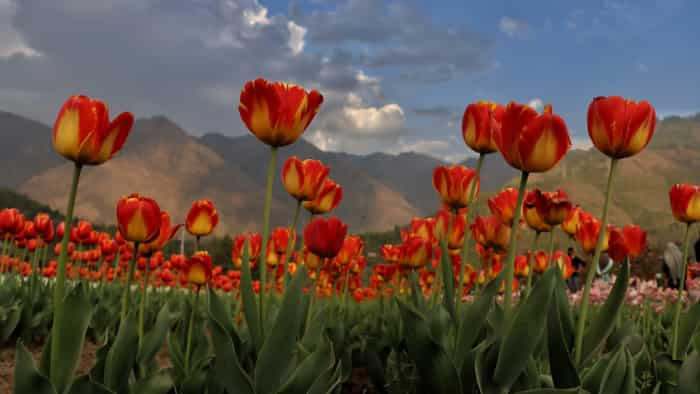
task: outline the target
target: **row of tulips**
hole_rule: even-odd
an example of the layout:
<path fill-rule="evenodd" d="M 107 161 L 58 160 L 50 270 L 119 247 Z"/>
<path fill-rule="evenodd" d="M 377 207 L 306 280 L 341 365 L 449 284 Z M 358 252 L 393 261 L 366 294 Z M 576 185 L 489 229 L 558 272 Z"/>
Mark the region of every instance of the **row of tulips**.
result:
<path fill-rule="evenodd" d="M 261 234 L 244 234 L 235 238 L 231 258 L 233 271 L 216 266 L 199 241 L 214 231 L 219 218 L 212 201 L 195 201 L 184 226 L 195 239 L 195 252 L 166 259 L 159 252 L 178 230 L 154 200 L 133 193 L 117 202 L 118 236 L 96 236 L 83 221 L 73 228 L 73 214 L 82 166 L 104 164 L 122 148 L 131 130 L 134 116 L 125 112 L 110 122 L 106 103 L 83 96 L 70 97 L 60 111 L 53 129 L 55 151 L 74 163 L 74 173 L 55 265 L 35 253 L 28 280 L 33 290 L 40 268 L 53 270 L 56 279 L 47 280 L 45 289 L 53 291 L 53 325 L 38 369 L 20 341 L 17 348 L 16 392 L 67 393 L 97 392 L 170 393 L 336 393 L 358 363 L 366 367 L 378 391 L 401 386 L 401 392 L 469 393 L 550 392 L 635 393 L 639 371 L 650 377 L 652 390 L 691 392 L 700 383 L 692 370 L 700 361 L 700 343 L 693 343 L 700 320 L 700 306 L 682 312 L 681 296 L 675 304 L 671 327 L 661 327 L 669 353 L 656 353 L 638 337 L 647 325 L 630 326 L 621 316 L 629 279 L 629 264 L 646 246 L 646 233 L 634 225 L 618 229 L 608 224 L 608 210 L 618 161 L 641 152 L 653 137 L 656 119 L 652 105 L 615 96 L 594 98 L 588 110 L 588 131 L 594 146 L 611 159 L 606 198 L 600 220 L 573 205 L 564 191 L 527 190 L 529 175 L 548 171 L 560 162 L 571 145 L 565 121 L 547 105 L 542 113 L 514 101 L 505 106 L 485 101 L 468 105 L 464 113 L 462 132 L 465 144 L 479 154 L 477 168 L 437 167 L 432 182 L 444 206 L 433 218 L 415 219 L 402 235 L 402 244 L 382 247 L 385 262 L 372 268 L 366 286 L 360 278 L 365 266 L 362 242 L 338 218 L 322 218 L 342 201 L 342 188 L 329 178 L 330 169 L 318 161 L 291 158 L 282 166 L 282 185 L 298 203 L 288 228 L 269 229 L 277 150 L 293 143 L 304 133 L 323 103 L 322 95 L 295 85 L 258 79 L 247 83 L 240 94 L 239 111 L 245 127 L 270 149 Z M 596 267 L 603 252 L 620 262 L 616 281 L 605 302 L 589 315 L 594 269 L 589 269 L 578 306 L 569 304 L 564 279 L 572 273 L 569 257 L 553 248 L 558 227 L 592 255 L 591 267 Z M 94 369 L 76 380 L 74 372 L 99 295 L 121 298 L 116 331 L 107 330 Z M 488 201 L 491 216 L 474 216 L 484 156 L 496 152 L 521 173 L 518 189 L 506 189 Z M 700 218 L 699 187 L 678 184 L 671 189 L 672 212 L 690 228 Z M 2 213 L 3 239 L 15 258 L 25 239 L 48 241 L 18 225 L 20 212 Z M 549 233 L 549 249 L 519 255 L 518 238 L 526 226 L 535 231 L 535 244 L 542 233 Z M 173 367 L 161 370 L 152 360 L 166 340 Z M 296 232 L 302 207 L 311 217 L 299 243 Z M 148 295 L 162 284 L 186 290 Z M 95 292 L 90 280 L 99 279 L 107 292 Z M 27 282 L 10 273 L 13 282 L 25 290 Z M 148 314 L 151 304 L 159 307 L 157 314 Z M 7 270 L 18 272 L 16 263 Z"/>

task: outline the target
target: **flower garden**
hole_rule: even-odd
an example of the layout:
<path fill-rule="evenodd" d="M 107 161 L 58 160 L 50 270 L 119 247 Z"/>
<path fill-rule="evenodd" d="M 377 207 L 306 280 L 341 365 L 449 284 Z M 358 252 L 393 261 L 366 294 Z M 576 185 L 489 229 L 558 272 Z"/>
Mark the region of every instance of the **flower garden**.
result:
<path fill-rule="evenodd" d="M 249 81 L 240 92 L 239 111 L 242 122 L 269 150 L 267 185 L 259 233 L 236 234 L 229 261 L 214 261 L 201 240 L 215 232 L 219 219 L 215 200 L 195 200 L 182 224 L 172 222 L 171 213 L 161 210 L 157 201 L 129 189 L 115 205 L 116 233 L 96 231 L 91 223 L 74 217 L 82 168 L 108 162 L 128 141 L 135 117 L 127 112 L 110 119 L 107 103 L 85 96 L 70 96 L 58 113 L 51 138 L 56 152 L 75 165 L 63 223 L 55 223 L 47 213 L 29 217 L 13 207 L 0 210 L 0 344 L 14 347 L 14 393 L 154 393 L 268 394 L 277 393 L 700 393 L 700 282 L 688 274 L 688 244 L 700 215 L 700 186 L 679 183 L 670 189 L 668 214 L 685 225 L 678 291 L 630 275 L 630 267 L 647 247 L 647 232 L 633 223 L 609 224 L 608 213 L 617 170 L 626 158 L 642 153 L 653 137 L 657 118 L 653 105 L 616 96 L 593 98 L 587 111 L 588 132 L 594 146 L 610 163 L 601 217 L 586 212 L 563 191 L 528 188 L 529 175 L 552 170 L 572 147 L 566 123 L 548 104 L 540 114 L 523 103 L 472 102 L 463 112 L 462 135 L 466 146 L 480 156 L 476 167 L 435 167 L 432 184 L 442 203 L 431 217 L 414 219 L 401 233 L 401 243 L 384 245 L 379 252 L 382 262 L 369 265 L 363 239 L 331 212 L 342 202 L 343 187 L 332 180 L 333 170 L 314 158 L 290 157 L 276 174 L 277 152 L 299 139 L 322 107 L 323 95 L 303 87 L 260 79 Z M 476 210 L 484 157 L 497 154 L 520 173 L 518 188 L 506 188 L 488 200 L 488 214 Z M 287 227 L 269 228 L 273 188 L 282 186 L 296 203 Z M 554 249 L 556 238 L 569 238 L 587 254 L 588 270 L 575 265 L 567 251 Z M 164 249 L 182 230 L 195 241 L 192 249 L 166 255 Z M 602 256 L 613 260 L 610 281 L 595 278 Z M 574 275 L 581 278 L 581 289 L 573 292 L 568 286 Z M 86 364 L 84 355 L 87 345 L 97 349 Z"/>

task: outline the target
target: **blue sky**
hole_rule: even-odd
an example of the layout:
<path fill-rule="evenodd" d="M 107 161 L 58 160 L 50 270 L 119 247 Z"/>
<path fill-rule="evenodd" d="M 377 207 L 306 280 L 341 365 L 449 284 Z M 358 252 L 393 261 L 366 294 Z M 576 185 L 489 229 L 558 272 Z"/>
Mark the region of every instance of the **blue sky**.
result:
<path fill-rule="evenodd" d="M 700 112 L 700 54 L 698 50 L 700 2 L 688 0 L 628 1 L 623 0 L 501 1 L 478 2 L 449 0 L 385 2 L 370 0 L 329 1 L 201 0 L 103 0 L 0 0 L 0 107 L 50 123 L 65 96 L 79 91 L 106 99 L 116 110 L 130 110 L 141 116 L 165 114 L 193 133 L 220 132 L 235 135 L 245 133 L 234 107 L 243 82 L 259 75 L 292 81 L 321 90 L 327 99 L 321 114 L 308 130 L 306 138 L 323 149 L 363 153 L 375 151 L 396 152 L 415 150 L 454 161 L 468 154 L 460 138 L 459 123 L 467 103 L 481 99 L 528 102 L 537 107 L 549 102 L 567 122 L 576 146 L 587 146 L 585 113 L 592 96 L 616 94 L 650 101 L 661 115 Z"/>

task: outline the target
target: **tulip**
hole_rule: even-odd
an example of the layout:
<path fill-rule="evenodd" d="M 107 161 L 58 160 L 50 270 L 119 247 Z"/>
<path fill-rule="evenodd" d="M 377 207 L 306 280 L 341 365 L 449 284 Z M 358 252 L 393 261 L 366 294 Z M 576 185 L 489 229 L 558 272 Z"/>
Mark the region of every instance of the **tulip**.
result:
<path fill-rule="evenodd" d="M 449 231 L 447 238 L 448 248 L 451 250 L 459 250 L 463 245 L 466 228 L 466 216 L 459 214 L 454 215 L 452 219 L 450 220 L 451 215 L 449 211 L 445 210 L 440 210 L 436 216 L 435 223 L 435 236 L 438 238 L 444 237 L 444 234 Z"/>
<path fill-rule="evenodd" d="M 507 163 L 517 169 L 527 173 L 547 171 L 556 165 L 563 157 L 571 146 L 571 142 L 568 133 L 567 126 L 561 117 L 553 113 L 551 105 L 547 105 L 541 115 L 527 105 L 511 102 L 506 108 L 503 115 L 501 128 L 495 134 L 495 140 L 499 150 Z"/>
<path fill-rule="evenodd" d="M 408 235 L 418 236 L 427 241 L 431 242 L 436 241 L 436 220 L 432 218 L 413 218 L 409 225 L 408 231 Z"/>
<path fill-rule="evenodd" d="M 331 211 L 337 207 L 342 199 L 343 191 L 342 187 L 334 182 L 330 178 L 326 178 L 322 187 L 314 200 L 303 202 L 303 206 L 312 214 L 324 214 Z"/>
<path fill-rule="evenodd" d="M 248 247 L 248 262 L 252 265 L 258 258 L 261 252 L 262 237 L 257 233 L 250 233 L 248 234 L 240 235 L 233 240 L 232 255 L 232 261 L 236 269 L 241 269 L 242 265 L 243 251 L 244 246 L 247 241 Z"/>
<path fill-rule="evenodd" d="M 600 235 L 600 230 L 602 226 L 602 222 L 594 218 L 590 218 L 582 222 L 576 234 L 576 238 L 585 253 L 594 253 L 597 247 L 597 243 Z M 608 251 L 610 233 L 613 228 L 612 226 L 607 226 L 608 229 L 603 236 L 603 242 L 601 246 L 601 251 L 604 252 Z"/>
<path fill-rule="evenodd" d="M 612 183 L 617 165 L 619 160 L 634 155 L 646 147 L 654 133 L 655 125 L 655 113 L 653 107 L 646 102 L 637 103 L 618 97 L 596 97 L 589 106 L 587 122 L 589 135 L 596 148 L 611 158 L 610 166 L 601 222 L 601 228 L 606 228 L 607 224 L 609 205 L 612 193 Z M 580 317 L 577 323 L 575 341 L 575 361 L 577 365 L 581 362 L 581 354 L 583 343 L 583 335 L 587 315 L 590 292 L 595 270 L 589 270 L 581 301 L 582 308 Z M 600 232 L 592 261 L 592 268 L 597 266 L 606 241 L 604 232 Z"/>
<path fill-rule="evenodd" d="M 562 274 L 564 280 L 568 280 L 570 278 L 574 271 L 571 260 L 571 257 L 560 251 L 553 253 L 552 258 L 555 264 L 557 264 Z"/>
<path fill-rule="evenodd" d="M 572 238 L 574 238 L 582 221 L 587 218 L 590 218 L 591 216 L 582 210 L 579 205 L 572 208 L 567 217 L 561 224 L 561 229 Z"/>
<path fill-rule="evenodd" d="M 151 254 L 163 250 L 167 244 L 175 235 L 182 225 L 178 224 L 174 226 L 171 226 L 171 222 L 170 215 L 165 211 L 161 211 L 160 229 L 157 237 L 150 242 L 140 245 L 139 251 L 144 254 Z"/>
<path fill-rule="evenodd" d="M 23 231 L 24 227 L 25 219 L 23 215 L 15 208 L 4 208 L 0 213 L 0 233 L 3 234 L 9 233 L 14 235 L 18 234 Z"/>
<path fill-rule="evenodd" d="M 274 148 L 288 145 L 296 141 L 304 132 L 319 110 L 324 98 L 317 90 L 308 92 L 299 86 L 280 82 L 271 82 L 260 78 L 246 83 L 240 95 L 239 111 L 241 118 L 251 133 L 264 143 Z"/>
<path fill-rule="evenodd" d="M 589 106 L 587 118 L 588 132 L 592 142 L 597 149 L 606 155 L 614 159 L 620 159 L 632 156 L 638 153 L 646 147 L 652 138 L 655 129 L 656 117 L 654 108 L 646 101 L 637 102 L 618 96 L 611 96 L 594 98 Z"/>
<path fill-rule="evenodd" d="M 161 211 L 156 201 L 150 198 L 144 197 L 137 194 L 131 194 L 120 199 L 117 204 L 117 219 L 119 231 L 123 238 L 129 241 L 137 243 L 145 243 L 154 240 L 159 234 L 161 227 Z"/>
<path fill-rule="evenodd" d="M 622 231 L 612 231 L 609 238 L 609 243 L 608 254 L 613 260 L 619 262 L 625 260 L 626 258 L 633 259 L 639 257 L 647 245 L 647 233 L 638 226 L 629 225 L 622 228 Z"/>
<path fill-rule="evenodd" d="M 421 268 L 426 265 L 431 258 L 433 248 L 431 243 L 417 236 L 411 236 L 404 242 L 403 246 L 404 252 L 401 264 L 405 265 L 413 269 Z"/>
<path fill-rule="evenodd" d="M 546 197 L 546 202 L 543 208 L 543 213 L 544 221 L 551 226 L 557 226 L 563 223 L 568 218 L 573 206 L 566 193 L 561 189 L 551 193 L 544 193 Z"/>
<path fill-rule="evenodd" d="M 278 227 L 273 230 L 270 237 L 269 244 L 270 250 L 279 255 L 286 254 L 289 243 L 293 243 L 296 238 L 296 233 L 288 228 L 284 227 Z"/>
<path fill-rule="evenodd" d="M 304 263 L 311 271 L 318 269 L 322 263 L 322 258 L 315 254 L 311 252 L 305 247 L 302 253 Z"/>
<path fill-rule="evenodd" d="M 340 251 L 344 243 L 347 231 L 347 225 L 341 222 L 338 218 L 334 217 L 327 219 L 321 217 L 317 217 L 310 222 L 306 227 L 304 233 L 304 242 L 309 251 L 323 258 L 331 258 L 336 256 Z"/>
<path fill-rule="evenodd" d="M 687 184 L 675 184 L 670 188 L 669 195 L 671 208 L 673 215 L 677 220 L 686 224 L 685 229 L 685 234 L 683 242 L 683 253 L 681 274 L 679 290 L 679 296 L 676 302 L 674 313 L 672 343 L 672 354 L 675 360 L 678 355 L 678 335 L 680 323 L 680 315 L 682 307 L 682 293 L 685 287 L 687 269 L 688 247 L 690 239 L 690 229 L 695 222 L 700 221 L 700 186 Z"/>
<path fill-rule="evenodd" d="M 548 266 L 549 258 L 547 254 L 543 251 L 538 251 L 534 256 L 534 271 L 539 273 L 543 273 L 547 270 Z"/>
<path fill-rule="evenodd" d="M 533 189 L 526 194 L 523 204 L 523 214 L 525 218 L 525 221 L 531 229 L 539 233 L 552 231 L 552 226 L 545 221 L 545 211 L 548 203 L 546 194 L 542 193 L 539 189 Z"/>
<path fill-rule="evenodd" d="M 86 96 L 71 96 L 64 104 L 60 111 L 54 124 L 53 133 L 53 142 L 55 150 L 61 155 L 79 165 L 96 165 L 101 164 L 110 159 L 122 148 L 131 130 L 134 120 L 134 116 L 130 112 L 121 113 L 110 123 L 107 105 L 98 99 L 92 99 Z"/>
<path fill-rule="evenodd" d="M 212 233 L 218 224 L 219 216 L 214 204 L 209 200 L 198 200 L 193 203 L 187 215 L 186 222 L 186 230 L 192 235 L 196 237 L 206 236 Z"/>
<path fill-rule="evenodd" d="M 475 151 L 481 154 L 486 154 L 498 151 L 494 137 L 495 131 L 501 128 L 501 122 L 504 111 L 504 107 L 496 103 L 481 101 L 481 102 L 469 104 L 465 109 L 462 121 L 462 133 L 465 144 Z"/>
<path fill-rule="evenodd" d="M 311 160 L 309 159 L 302 161 L 292 155 L 285 163 L 282 169 L 282 181 L 285 188 L 290 195 L 300 201 L 310 201 L 315 199 L 324 183 L 330 169 L 317 160 Z"/>
<path fill-rule="evenodd" d="M 488 206 L 492 214 L 500 219 L 505 225 L 512 226 L 515 208 L 518 196 L 518 190 L 511 188 L 506 188 L 494 197 L 488 200 Z"/>
<path fill-rule="evenodd" d="M 530 274 L 528 263 L 528 256 L 524 255 L 520 255 L 516 257 L 515 264 L 515 276 L 525 278 L 529 276 Z"/>
<path fill-rule="evenodd" d="M 350 263 L 354 260 L 360 257 L 363 252 L 364 247 L 364 243 L 362 239 L 358 236 L 354 235 L 348 235 L 345 239 L 343 245 L 335 259 L 340 263 L 346 265 Z"/>
<path fill-rule="evenodd" d="M 198 288 L 208 283 L 212 273 L 212 257 L 205 251 L 197 251 L 194 255 L 187 260 L 184 269 L 184 273 L 187 281 L 190 285 L 194 285 Z"/>
<path fill-rule="evenodd" d="M 392 245 L 386 244 L 382 246 L 380 251 L 382 256 L 387 263 L 395 264 L 399 263 L 402 259 L 403 253 L 403 247 L 400 245 Z"/>
<path fill-rule="evenodd" d="M 671 187 L 669 194 L 673 216 L 679 221 L 688 224 L 700 221 L 700 186 L 687 184 L 676 184 Z"/>
<path fill-rule="evenodd" d="M 479 181 L 475 171 L 462 166 L 457 165 L 452 167 L 440 166 L 436 167 L 433 174 L 433 186 L 440 196 L 442 202 L 454 209 L 460 209 L 468 206 L 478 193 L 479 187 Z"/>
<path fill-rule="evenodd" d="M 38 213 L 35 217 L 33 222 L 37 233 L 42 239 L 46 240 L 46 238 L 51 237 L 54 232 L 53 226 L 53 222 L 51 218 L 48 214 L 42 213 Z"/>
<path fill-rule="evenodd" d="M 499 253 L 507 250 L 509 238 L 510 238 L 512 229 L 506 225 L 496 216 L 478 216 L 471 226 L 471 233 L 476 242 L 484 248 L 492 248 Z"/>

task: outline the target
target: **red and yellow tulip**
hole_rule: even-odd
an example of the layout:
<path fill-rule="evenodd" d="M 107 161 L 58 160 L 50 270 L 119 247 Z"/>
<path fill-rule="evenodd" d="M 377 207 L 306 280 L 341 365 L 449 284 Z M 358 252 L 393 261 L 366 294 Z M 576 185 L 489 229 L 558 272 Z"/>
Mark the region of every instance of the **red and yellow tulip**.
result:
<path fill-rule="evenodd" d="M 208 200 L 198 200 L 193 203 L 186 217 L 186 229 L 191 235 L 199 237 L 208 235 L 212 233 L 218 224 L 219 216 L 217 211 L 212 201 Z"/>
<path fill-rule="evenodd" d="M 633 225 L 623 226 L 621 231 L 616 230 L 611 232 L 609 238 L 609 243 L 608 254 L 614 261 L 622 262 L 627 258 L 633 259 L 639 257 L 646 247 L 647 245 L 647 233 L 638 226 Z"/>
<path fill-rule="evenodd" d="M 284 164 L 282 170 L 282 183 L 289 194 L 300 201 L 307 201 L 314 200 L 318 194 L 330 170 L 329 168 L 323 165 L 320 161 L 307 159 L 302 161 L 293 155 Z"/>
<path fill-rule="evenodd" d="M 479 181 L 474 170 L 469 169 L 465 166 L 457 165 L 452 167 L 440 166 L 436 167 L 433 174 L 433 186 L 438 193 L 443 203 L 449 206 L 453 209 L 460 209 L 468 206 L 471 202 L 470 188 L 473 186 L 475 190 L 473 194 L 475 199 L 479 189 Z"/>
<path fill-rule="evenodd" d="M 497 217 L 492 215 L 493 216 L 481 216 L 477 217 L 471 227 L 471 233 L 476 242 L 484 248 L 491 248 L 498 253 L 506 251 L 508 247 L 509 240 L 511 233 L 511 228 L 506 225 Z"/>
<path fill-rule="evenodd" d="M 669 191 L 669 196 L 673 215 L 678 221 L 686 223 L 692 223 L 700 221 L 700 186 L 688 184 L 674 184 Z"/>
<path fill-rule="evenodd" d="M 184 273 L 187 283 L 199 287 L 209 282 L 212 274 L 212 257 L 205 251 L 198 251 L 185 262 Z"/>
<path fill-rule="evenodd" d="M 161 212 L 159 207 L 155 200 L 135 194 L 121 198 L 117 204 L 117 219 L 119 231 L 123 238 L 128 241 L 141 243 L 150 242 L 158 236 L 161 226 Z M 81 227 L 79 222 L 78 229 Z"/>
<path fill-rule="evenodd" d="M 328 219 L 321 217 L 317 217 L 306 226 L 304 233 L 304 242 L 309 251 L 323 258 L 331 258 L 336 256 L 340 251 L 343 245 L 347 232 L 347 225 L 342 222 L 336 217 L 332 217 Z"/>
<path fill-rule="evenodd" d="M 324 214 L 329 212 L 336 208 L 342 199 L 343 191 L 342 187 L 329 178 L 326 178 L 318 194 L 314 200 L 306 201 L 303 204 L 304 208 L 313 214 Z"/>
<path fill-rule="evenodd" d="M 592 142 L 597 149 L 608 156 L 615 159 L 625 158 L 637 154 L 647 146 L 653 135 L 656 122 L 656 116 L 654 108 L 646 101 L 637 102 L 618 96 L 610 96 L 608 97 L 595 97 L 589 106 L 587 118 L 588 132 Z"/>
<path fill-rule="evenodd" d="M 513 221 L 518 195 L 518 190 L 513 188 L 506 188 L 494 197 L 488 200 L 488 206 L 492 214 L 500 219 L 505 225 L 511 226 Z"/>
<path fill-rule="evenodd" d="M 486 154 L 496 152 L 498 148 L 495 142 L 494 135 L 501 126 L 501 121 L 504 111 L 504 107 L 496 103 L 484 101 L 470 104 L 465 109 L 462 121 L 462 133 L 465 144 L 477 153 Z"/>
<path fill-rule="evenodd" d="M 151 254 L 162 250 L 175 235 L 182 225 L 178 224 L 171 227 L 171 219 L 169 214 L 165 211 L 161 211 L 160 229 L 157 237 L 150 242 L 141 244 L 138 251 L 143 254 Z"/>

